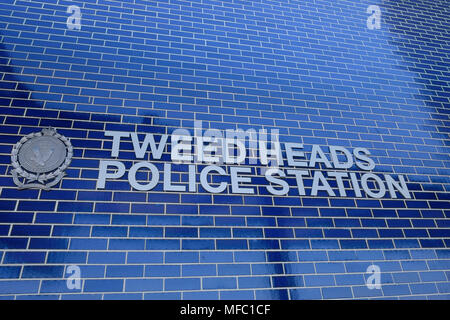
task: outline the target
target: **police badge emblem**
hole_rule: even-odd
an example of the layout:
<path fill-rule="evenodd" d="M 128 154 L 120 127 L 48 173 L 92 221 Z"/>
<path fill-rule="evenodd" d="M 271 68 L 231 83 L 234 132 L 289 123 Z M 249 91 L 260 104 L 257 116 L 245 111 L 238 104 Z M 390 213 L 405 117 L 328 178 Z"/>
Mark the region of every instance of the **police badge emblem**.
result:
<path fill-rule="evenodd" d="M 11 172 L 13 177 L 14 183 L 21 189 L 35 188 L 47 190 L 58 183 L 64 176 L 64 172 L 70 164 L 73 156 L 73 148 L 69 140 L 65 137 L 58 133 L 52 128 L 47 128 L 39 132 L 32 133 L 25 136 L 13 147 L 11 158 L 11 163 L 14 168 Z"/>

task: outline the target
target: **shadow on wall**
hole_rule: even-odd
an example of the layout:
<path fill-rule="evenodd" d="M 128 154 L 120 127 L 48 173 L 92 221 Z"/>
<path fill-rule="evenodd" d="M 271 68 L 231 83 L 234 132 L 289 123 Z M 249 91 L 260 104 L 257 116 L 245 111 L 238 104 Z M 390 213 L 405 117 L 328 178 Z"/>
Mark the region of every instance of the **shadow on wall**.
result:
<path fill-rule="evenodd" d="M 428 118 L 418 124 L 424 131 L 433 131 L 440 136 L 433 135 L 434 138 L 448 139 L 448 134 L 450 130 L 443 121 L 448 121 L 450 117 L 450 104 L 449 100 L 450 94 L 449 84 L 450 78 L 449 69 L 450 35 L 450 25 L 448 1 L 444 0 L 428 1 L 406 0 L 384 1 L 382 6 L 386 5 L 388 11 L 384 19 L 388 26 L 391 37 L 390 43 L 399 49 L 393 52 L 402 57 L 403 69 L 415 75 L 414 80 L 417 85 L 416 88 L 411 88 L 411 92 L 420 92 L 414 94 L 414 98 L 421 101 L 422 105 L 417 107 L 417 111 L 430 113 Z M 401 8 L 394 14 L 389 14 L 389 7 Z M 442 146 L 446 145 L 442 140 Z M 422 14 L 426 10 L 426 15 Z M 423 125 L 423 123 L 431 125 Z"/>
<path fill-rule="evenodd" d="M 24 84 L 20 78 L 20 74 L 23 68 L 10 65 L 11 58 L 8 54 L 9 51 L 5 45 L 1 42 L 0 43 L 0 106 L 5 107 L 13 106 L 20 107 L 43 108 L 43 104 L 37 101 L 30 100 L 33 84 Z M 4 110 L 0 114 L 16 114 L 15 112 Z"/>
<path fill-rule="evenodd" d="M 15 107 L 18 109 L 6 108 L 2 108 L 0 115 L 6 115 L 25 116 L 25 109 L 18 108 L 30 108 L 43 109 L 46 101 L 33 98 L 33 93 L 42 91 L 42 89 L 33 84 L 34 80 L 34 75 L 22 75 L 23 67 L 11 65 L 11 60 L 14 58 L 10 56 L 10 49 L 4 43 L 0 42 L 0 107 Z M 133 121 L 134 124 L 149 124 L 153 122 L 154 125 L 170 127 L 171 123 L 166 121 L 156 112 L 146 110 L 144 114 L 140 117 L 139 121 Z M 72 120 L 80 120 L 75 116 L 71 119 L 67 119 L 67 112 L 65 119 Z M 90 115 L 93 113 L 84 111 L 82 112 Z M 31 78 L 27 81 L 25 79 L 29 77 Z"/>

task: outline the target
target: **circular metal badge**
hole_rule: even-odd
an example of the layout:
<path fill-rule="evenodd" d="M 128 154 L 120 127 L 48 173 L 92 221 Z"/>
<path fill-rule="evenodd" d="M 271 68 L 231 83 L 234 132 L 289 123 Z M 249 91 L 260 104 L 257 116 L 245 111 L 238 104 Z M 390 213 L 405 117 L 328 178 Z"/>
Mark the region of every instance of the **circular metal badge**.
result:
<path fill-rule="evenodd" d="M 70 164 L 73 154 L 73 149 L 69 140 L 63 136 L 57 133 L 55 129 L 49 128 L 36 133 L 32 133 L 24 137 L 14 146 L 11 158 L 14 169 L 12 173 L 14 181 L 20 188 L 37 188 L 46 189 L 58 183 L 64 175 L 64 171 Z"/>
<path fill-rule="evenodd" d="M 67 149 L 64 143 L 60 140 L 52 136 L 41 136 L 30 140 L 23 144 L 23 146 L 19 149 L 18 158 L 19 163 L 25 170 L 36 173 L 43 173 L 50 172 L 58 168 L 64 163 L 67 153 Z"/>

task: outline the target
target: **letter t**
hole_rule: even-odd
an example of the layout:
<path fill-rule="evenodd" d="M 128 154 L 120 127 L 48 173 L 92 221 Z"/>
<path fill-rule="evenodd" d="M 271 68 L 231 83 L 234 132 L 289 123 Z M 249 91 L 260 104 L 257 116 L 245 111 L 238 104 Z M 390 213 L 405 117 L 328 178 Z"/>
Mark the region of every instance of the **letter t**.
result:
<path fill-rule="evenodd" d="M 130 136 L 130 133 L 126 132 L 114 131 L 105 131 L 105 134 L 103 134 L 107 137 L 112 136 L 113 138 L 113 142 L 112 146 L 111 157 L 118 157 L 119 153 L 120 146 L 120 142 L 121 138 L 126 138 Z"/>

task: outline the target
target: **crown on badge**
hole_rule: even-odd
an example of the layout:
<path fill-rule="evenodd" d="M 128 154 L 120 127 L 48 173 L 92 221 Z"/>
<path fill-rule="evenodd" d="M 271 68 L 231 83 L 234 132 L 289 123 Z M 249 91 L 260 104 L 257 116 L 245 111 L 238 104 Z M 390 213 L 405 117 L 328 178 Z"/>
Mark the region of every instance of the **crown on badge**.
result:
<path fill-rule="evenodd" d="M 57 131 L 53 128 L 49 127 L 50 128 L 45 128 L 42 130 L 42 134 L 44 135 L 48 135 L 51 136 L 55 134 L 56 132 Z"/>

